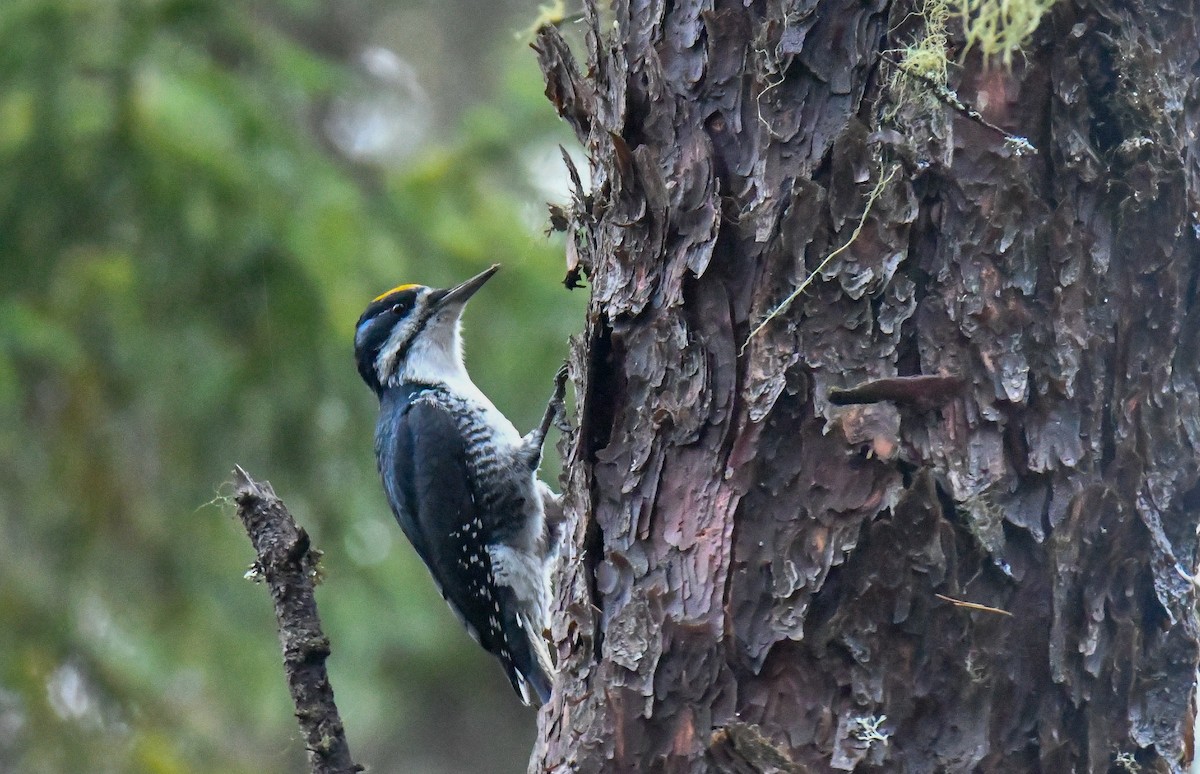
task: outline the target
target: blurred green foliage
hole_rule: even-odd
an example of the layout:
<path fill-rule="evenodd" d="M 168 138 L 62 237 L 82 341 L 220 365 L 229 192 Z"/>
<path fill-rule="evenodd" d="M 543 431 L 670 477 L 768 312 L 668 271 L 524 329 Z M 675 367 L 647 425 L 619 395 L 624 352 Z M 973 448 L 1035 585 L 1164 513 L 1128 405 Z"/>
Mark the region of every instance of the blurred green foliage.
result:
<path fill-rule="evenodd" d="M 236 462 L 273 485 L 326 554 L 319 603 L 333 646 L 332 677 L 356 758 L 379 771 L 521 771 L 532 740 L 533 713 L 519 706 L 497 667 L 462 633 L 392 521 L 378 484 L 371 453 L 375 400 L 359 381 L 351 360 L 352 327 L 367 299 L 404 280 L 447 285 L 498 261 L 506 266 L 466 313 L 468 360 L 481 385 L 521 428 L 536 422 L 570 334 L 580 328 L 584 297 L 562 289 L 562 242 L 546 239 L 538 170 L 565 137 L 545 101 L 533 56 L 498 23 L 501 77 L 496 97 L 457 113 L 454 126 L 393 169 L 347 160 L 322 136 L 322 109 L 356 77 L 284 22 L 316 15 L 323 3 L 289 0 L 244 4 L 217 0 L 5 0 L 0 6 L 0 437 L 6 460 L 0 468 L 0 772 L 291 772 L 303 770 L 303 753 L 287 699 L 268 594 L 242 577 L 253 555 L 227 500 L 229 471 Z"/>

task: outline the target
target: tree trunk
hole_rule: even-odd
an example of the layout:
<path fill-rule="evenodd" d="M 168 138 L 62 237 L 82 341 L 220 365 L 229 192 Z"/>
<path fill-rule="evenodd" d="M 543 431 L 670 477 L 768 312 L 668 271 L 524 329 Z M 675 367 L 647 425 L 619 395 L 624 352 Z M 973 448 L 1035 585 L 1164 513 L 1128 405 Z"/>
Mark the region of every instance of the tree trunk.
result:
<path fill-rule="evenodd" d="M 904 45 L 930 34 L 932 0 L 617 0 L 614 24 L 585 2 L 588 71 L 581 75 L 557 30 L 543 29 L 536 44 L 551 98 L 589 153 L 593 186 L 567 212 L 571 265 L 592 284 L 586 333 L 574 348 L 572 372 L 580 391 L 578 432 L 565 443 L 567 505 L 578 526 L 560 580 L 553 633 L 561 670 L 553 702 L 543 713 L 531 771 L 804 771 L 1021 772 L 1183 771 L 1191 757 L 1197 648 L 1193 583 L 1200 495 L 1200 185 L 1197 3 L 1112 0 L 1055 3 L 1008 70 L 950 34 L 952 95 L 896 72 Z"/>

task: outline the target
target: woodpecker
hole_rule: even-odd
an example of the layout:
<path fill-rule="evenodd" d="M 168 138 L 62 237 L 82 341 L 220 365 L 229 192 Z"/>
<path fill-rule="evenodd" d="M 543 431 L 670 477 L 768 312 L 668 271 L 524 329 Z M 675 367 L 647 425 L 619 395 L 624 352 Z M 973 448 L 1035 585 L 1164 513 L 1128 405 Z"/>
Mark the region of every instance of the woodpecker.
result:
<path fill-rule="evenodd" d="M 380 410 L 375 436 L 375 453 L 386 496 L 399 525 L 430 572 L 440 593 L 471 636 L 501 662 L 505 673 L 525 704 L 548 702 L 551 690 L 553 668 L 544 636 L 548 617 L 549 577 L 561 532 L 561 511 L 557 495 L 536 477 L 549 425 L 561 419 L 566 377 L 565 365 L 556 376 L 554 392 L 540 425 L 523 437 L 472 381 L 464 366 L 461 339 L 461 315 L 467 302 L 500 268 L 496 265 L 448 290 L 412 284 L 400 285 L 373 299 L 356 324 L 355 353 L 359 374 L 379 398 Z"/>

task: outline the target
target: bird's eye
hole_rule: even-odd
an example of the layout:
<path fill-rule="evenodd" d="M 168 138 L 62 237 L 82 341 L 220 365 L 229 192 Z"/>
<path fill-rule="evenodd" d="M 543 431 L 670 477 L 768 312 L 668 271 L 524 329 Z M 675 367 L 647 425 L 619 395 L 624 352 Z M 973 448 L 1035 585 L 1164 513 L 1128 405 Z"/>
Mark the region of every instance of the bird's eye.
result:
<path fill-rule="evenodd" d="M 404 306 L 401 304 L 396 304 L 391 308 L 391 312 L 396 315 L 401 316 L 404 312 Z"/>

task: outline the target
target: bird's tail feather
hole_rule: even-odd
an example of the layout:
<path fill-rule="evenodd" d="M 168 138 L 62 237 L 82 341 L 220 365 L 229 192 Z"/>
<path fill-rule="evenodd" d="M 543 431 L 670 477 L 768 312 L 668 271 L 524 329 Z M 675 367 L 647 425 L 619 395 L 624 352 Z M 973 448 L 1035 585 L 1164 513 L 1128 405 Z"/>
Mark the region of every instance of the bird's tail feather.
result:
<path fill-rule="evenodd" d="M 520 642 L 513 642 L 512 668 L 508 675 L 510 680 L 525 704 L 543 705 L 549 701 L 552 689 L 554 670 L 547 645 L 542 632 L 528 616 L 522 613 L 517 616 L 519 626 L 525 636 L 520 638 Z"/>

